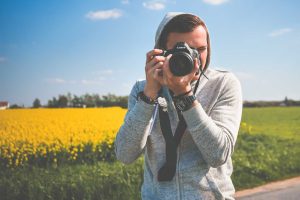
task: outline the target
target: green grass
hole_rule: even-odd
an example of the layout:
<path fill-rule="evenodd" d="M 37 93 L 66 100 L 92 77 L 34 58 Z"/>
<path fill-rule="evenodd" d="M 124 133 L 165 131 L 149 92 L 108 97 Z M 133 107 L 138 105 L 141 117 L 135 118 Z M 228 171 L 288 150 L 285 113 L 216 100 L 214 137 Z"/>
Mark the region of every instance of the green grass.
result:
<path fill-rule="evenodd" d="M 300 107 L 267 107 L 263 108 L 244 108 L 243 111 L 242 122 L 245 122 L 249 126 L 251 126 L 251 133 L 258 134 L 263 134 L 271 136 L 277 136 L 286 138 L 290 138 L 300 140 Z"/>
<path fill-rule="evenodd" d="M 300 140 L 296 140 L 277 136 L 270 136 L 262 134 L 258 134 L 240 133 L 235 149 L 233 157 L 233 165 L 234 169 L 232 177 L 235 186 L 237 190 L 248 188 L 260 185 L 265 183 L 290 177 L 300 175 Z"/>
<path fill-rule="evenodd" d="M 271 181 L 278 180 L 294 176 L 300 175 L 300 107 L 265 107 L 263 108 L 244 108 L 243 111 L 242 121 L 238 138 L 233 157 L 234 168 L 233 177 L 233 181 L 237 189 L 243 189 L 263 184 Z"/>
<path fill-rule="evenodd" d="M 56 168 L 44 168 L 34 166 L 30 166 L 8 170 L 0 170 L 0 200 L 7 200 L 59 200 L 110 200 L 133 199 L 139 199 L 143 170 L 142 159 L 138 159 L 136 162 L 129 166 L 124 165 L 119 162 L 110 163 L 100 162 L 90 165 L 83 164 L 77 165 L 66 165 Z"/>

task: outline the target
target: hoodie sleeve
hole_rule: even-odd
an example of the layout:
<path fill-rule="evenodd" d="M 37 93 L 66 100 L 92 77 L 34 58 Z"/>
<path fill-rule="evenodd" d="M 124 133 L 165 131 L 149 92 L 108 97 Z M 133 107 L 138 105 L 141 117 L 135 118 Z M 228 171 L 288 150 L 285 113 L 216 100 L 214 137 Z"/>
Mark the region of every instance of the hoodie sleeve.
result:
<path fill-rule="evenodd" d="M 234 75 L 230 73 L 226 73 L 222 86 L 223 86 L 217 101 L 212 110 L 212 111 L 209 117 L 201 106 L 201 102 L 194 107 L 184 112 L 183 115 L 186 121 L 188 129 L 193 139 L 207 163 L 213 167 L 217 167 L 225 163 L 232 154 L 234 150 L 234 146 L 237 138 L 239 128 L 242 112 L 242 96 L 240 83 Z"/>
<path fill-rule="evenodd" d="M 115 141 L 115 152 L 118 160 L 126 164 L 129 164 L 136 160 L 141 154 L 146 144 L 147 139 L 150 126 L 150 120 L 154 109 L 154 105 L 149 105 L 142 101 L 138 101 L 137 98 L 138 92 L 143 90 L 143 87 L 141 87 L 141 82 L 138 80 L 132 89 L 128 99 L 128 110 L 125 117 L 123 124 L 120 128 L 117 134 Z"/>

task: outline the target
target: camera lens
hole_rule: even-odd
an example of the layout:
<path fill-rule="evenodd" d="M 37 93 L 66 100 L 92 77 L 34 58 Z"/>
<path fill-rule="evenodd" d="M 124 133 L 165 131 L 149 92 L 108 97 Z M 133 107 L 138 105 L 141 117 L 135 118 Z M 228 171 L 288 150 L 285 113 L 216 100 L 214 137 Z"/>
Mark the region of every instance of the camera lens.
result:
<path fill-rule="evenodd" d="M 194 67 L 194 63 L 192 58 L 188 53 L 184 52 L 175 52 L 170 59 L 169 63 L 170 71 L 176 76 L 184 76 L 190 73 Z"/>

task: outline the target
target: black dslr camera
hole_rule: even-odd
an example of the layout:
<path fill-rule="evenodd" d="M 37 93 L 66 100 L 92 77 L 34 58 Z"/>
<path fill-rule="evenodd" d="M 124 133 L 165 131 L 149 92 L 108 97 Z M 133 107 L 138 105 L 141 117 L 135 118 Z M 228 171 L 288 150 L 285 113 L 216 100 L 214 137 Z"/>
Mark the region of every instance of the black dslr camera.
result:
<path fill-rule="evenodd" d="M 184 76 L 192 72 L 192 71 L 194 67 L 194 60 L 196 57 L 200 63 L 199 54 L 197 50 L 188 46 L 188 44 L 184 42 L 179 42 L 173 47 L 175 48 L 164 51 L 158 56 L 162 56 L 166 57 L 170 54 L 172 54 L 172 56 L 169 61 L 169 67 L 174 76 Z M 199 63 L 200 67 L 202 65 Z"/>

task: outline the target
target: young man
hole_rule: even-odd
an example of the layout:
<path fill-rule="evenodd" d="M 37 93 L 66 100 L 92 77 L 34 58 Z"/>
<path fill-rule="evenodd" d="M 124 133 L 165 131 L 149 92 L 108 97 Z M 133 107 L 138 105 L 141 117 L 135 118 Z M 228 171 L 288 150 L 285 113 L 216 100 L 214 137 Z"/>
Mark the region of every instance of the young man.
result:
<path fill-rule="evenodd" d="M 148 52 L 145 66 L 146 80 L 136 82 L 129 97 L 128 111 L 123 124 L 118 133 L 115 142 L 115 150 L 118 159 L 124 163 L 128 164 L 135 161 L 144 151 L 145 155 L 144 170 L 144 181 L 142 187 L 142 199 L 234 199 L 235 190 L 230 177 L 232 173 L 232 163 L 231 158 L 237 137 L 242 111 L 242 100 L 240 83 L 234 75 L 226 71 L 219 71 L 208 68 L 210 57 L 210 46 L 209 35 L 205 24 L 200 18 L 192 14 L 174 13 L 168 13 L 159 26 L 156 34 L 155 49 Z M 174 65 L 180 65 L 180 62 L 175 62 L 175 53 L 162 56 L 163 50 L 173 49 L 179 42 L 184 43 L 199 53 L 194 58 L 191 72 L 182 76 L 175 75 L 171 69 Z"/>

